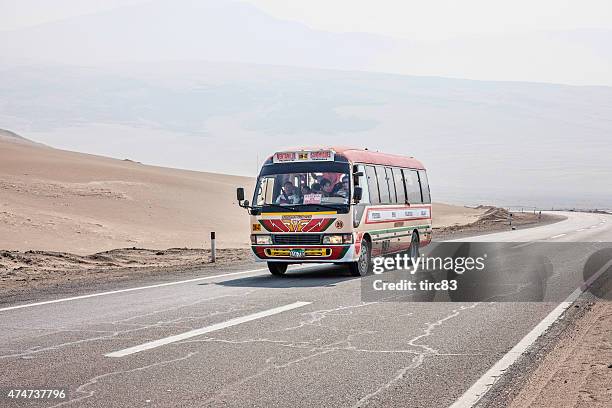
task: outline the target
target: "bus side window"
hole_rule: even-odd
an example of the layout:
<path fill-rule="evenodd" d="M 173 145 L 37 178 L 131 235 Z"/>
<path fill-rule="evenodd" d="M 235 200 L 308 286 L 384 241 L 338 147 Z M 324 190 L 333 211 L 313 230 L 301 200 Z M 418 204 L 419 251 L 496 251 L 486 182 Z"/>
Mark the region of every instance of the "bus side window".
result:
<path fill-rule="evenodd" d="M 408 202 L 411 204 L 418 204 L 422 203 L 421 190 L 420 188 L 418 175 L 416 170 L 404 169 L 402 170 L 404 177 L 405 183 L 405 187 L 407 195 Z"/>
<path fill-rule="evenodd" d="M 354 172 L 360 172 L 364 175 L 358 177 L 354 179 L 354 185 L 362 187 L 362 198 L 361 203 L 370 203 L 370 195 L 369 190 L 370 192 L 367 176 L 366 170 L 366 166 L 362 164 L 354 165 Z"/>
<path fill-rule="evenodd" d="M 380 199 L 377 180 L 375 168 L 372 166 L 366 166 L 366 174 L 369 193 L 370 203 L 377 204 L 381 202 Z"/>
<path fill-rule="evenodd" d="M 418 171 L 419 179 L 419 183 L 421 188 L 422 196 L 422 202 L 425 203 L 431 203 L 430 191 L 427 177 L 426 172 L 425 170 L 420 170 Z"/>
<path fill-rule="evenodd" d="M 390 203 L 397 203 L 397 197 L 394 179 L 393 176 L 392 169 L 387 167 L 385 167 L 386 175 L 387 182 L 390 194 Z"/>
<path fill-rule="evenodd" d="M 386 174 L 384 167 L 380 166 L 376 166 L 376 173 L 377 177 L 380 196 L 380 204 L 386 204 L 390 202 L 390 197 Z"/>
<path fill-rule="evenodd" d="M 406 200 L 406 196 L 404 182 L 402 173 L 400 168 L 394 168 L 393 171 L 394 180 L 397 197 L 397 202 L 400 204 L 405 204 Z"/>

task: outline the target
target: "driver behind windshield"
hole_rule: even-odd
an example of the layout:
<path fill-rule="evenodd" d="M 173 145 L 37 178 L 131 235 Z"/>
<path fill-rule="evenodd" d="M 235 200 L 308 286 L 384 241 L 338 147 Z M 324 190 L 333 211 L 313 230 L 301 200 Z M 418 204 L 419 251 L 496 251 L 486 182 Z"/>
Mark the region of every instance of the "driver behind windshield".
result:
<path fill-rule="evenodd" d="M 296 193 L 296 189 L 291 181 L 286 181 L 283 185 L 281 192 L 274 202 L 277 204 L 295 204 L 299 203 L 300 199 L 299 195 Z"/>
<path fill-rule="evenodd" d="M 341 197 L 346 198 L 348 198 L 349 194 L 349 178 L 347 175 L 343 175 L 341 183 L 337 183 L 335 187 L 334 188 L 334 194 Z"/>

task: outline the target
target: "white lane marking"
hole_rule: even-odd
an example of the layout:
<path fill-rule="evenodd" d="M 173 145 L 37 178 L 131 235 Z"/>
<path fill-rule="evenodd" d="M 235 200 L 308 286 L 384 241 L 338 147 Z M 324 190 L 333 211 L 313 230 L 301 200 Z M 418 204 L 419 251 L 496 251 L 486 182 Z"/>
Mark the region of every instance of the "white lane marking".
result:
<path fill-rule="evenodd" d="M 609 268 L 612 267 L 612 260 L 609 261 L 585 282 L 581 286 L 577 288 L 539 323 L 494 365 L 467 390 L 464 394 L 453 403 L 449 408 L 470 408 L 475 406 L 486 393 L 497 381 L 511 365 L 515 363 L 518 359 L 571 305 L 585 290 Z"/>
<path fill-rule="evenodd" d="M 586 230 L 586 228 L 583 228 L 576 230 L 576 232 L 581 232 Z"/>
<path fill-rule="evenodd" d="M 529 246 L 534 244 L 538 241 L 531 241 L 523 243 L 510 247 L 513 249 L 515 249 Z"/>
<path fill-rule="evenodd" d="M 568 234 L 565 233 L 561 233 L 563 234 L 560 234 L 550 237 L 550 239 L 553 239 L 565 236 Z"/>
<path fill-rule="evenodd" d="M 52 300 L 20 305 L 2 308 L 0 308 L 0 312 L 43 305 L 90 298 L 114 294 L 141 290 L 175 285 L 199 281 L 229 276 L 251 273 L 267 270 L 266 268 L 260 268 L 251 270 L 229 273 L 217 275 L 170 282 L 159 284 L 124 289 L 90 294 Z"/>
<path fill-rule="evenodd" d="M 115 294 L 142 290 L 182 284 L 218 278 L 258 272 L 267 271 L 267 267 L 249 270 L 222 274 L 184 280 L 151 285 L 139 287 L 123 289 L 77 296 L 52 300 L 33 303 L 1 308 L 0 307 L 0 312 L 13 310 L 37 306 L 71 301 Z M 314 266 L 298 267 L 297 269 L 302 269 L 311 268 Z"/>
<path fill-rule="evenodd" d="M 594 225 L 590 227 L 591 229 L 599 227 L 596 225 Z"/>
<path fill-rule="evenodd" d="M 223 322 L 164 338 L 121 350 L 105 354 L 106 357 L 122 357 L 158 347 L 190 338 L 247 322 L 277 314 L 311 304 L 311 302 L 305 302 L 299 301 L 286 305 L 236 318 Z"/>

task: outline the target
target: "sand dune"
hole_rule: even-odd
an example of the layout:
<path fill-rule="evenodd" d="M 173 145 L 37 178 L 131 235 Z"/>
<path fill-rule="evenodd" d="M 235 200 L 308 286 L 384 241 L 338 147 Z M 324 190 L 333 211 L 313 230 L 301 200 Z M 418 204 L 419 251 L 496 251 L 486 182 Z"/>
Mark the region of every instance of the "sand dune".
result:
<path fill-rule="evenodd" d="M 0 136 L 0 249 L 21 250 L 44 250 L 88 254 L 123 247 L 140 247 L 158 249 L 177 247 L 208 247 L 210 231 L 216 231 L 219 247 L 244 247 L 248 245 L 248 220 L 245 211 L 235 205 L 235 187 L 240 186 L 250 187 L 254 181 L 250 178 L 149 166 L 134 162 L 60 150 L 31 142 L 9 132 L 2 132 Z M 435 203 L 433 213 L 436 226 L 465 224 L 476 220 L 483 211 Z"/>
<path fill-rule="evenodd" d="M 235 187 L 251 183 L 249 178 L 147 166 L 139 163 L 65 151 L 3 138 L 0 142 L 0 249 L 33 249 L 63 251 L 84 254 L 116 248 L 133 246 L 155 248 L 182 247 L 200 247 L 207 244 L 210 231 L 216 230 L 220 246 L 245 246 L 248 238 L 248 221 L 243 210 L 234 205 Z"/>

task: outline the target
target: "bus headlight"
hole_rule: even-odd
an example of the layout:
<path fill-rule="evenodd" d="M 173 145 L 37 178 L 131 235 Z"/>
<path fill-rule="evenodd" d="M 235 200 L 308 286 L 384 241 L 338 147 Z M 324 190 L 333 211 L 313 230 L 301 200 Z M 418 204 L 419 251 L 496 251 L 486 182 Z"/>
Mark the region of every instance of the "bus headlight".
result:
<path fill-rule="evenodd" d="M 353 243 L 353 235 L 351 234 L 336 234 L 332 235 L 324 235 L 323 238 L 323 244 L 349 244 Z"/>
<path fill-rule="evenodd" d="M 251 243 L 254 245 L 271 245 L 272 243 L 272 239 L 270 235 L 258 235 L 252 234 L 251 237 Z"/>

